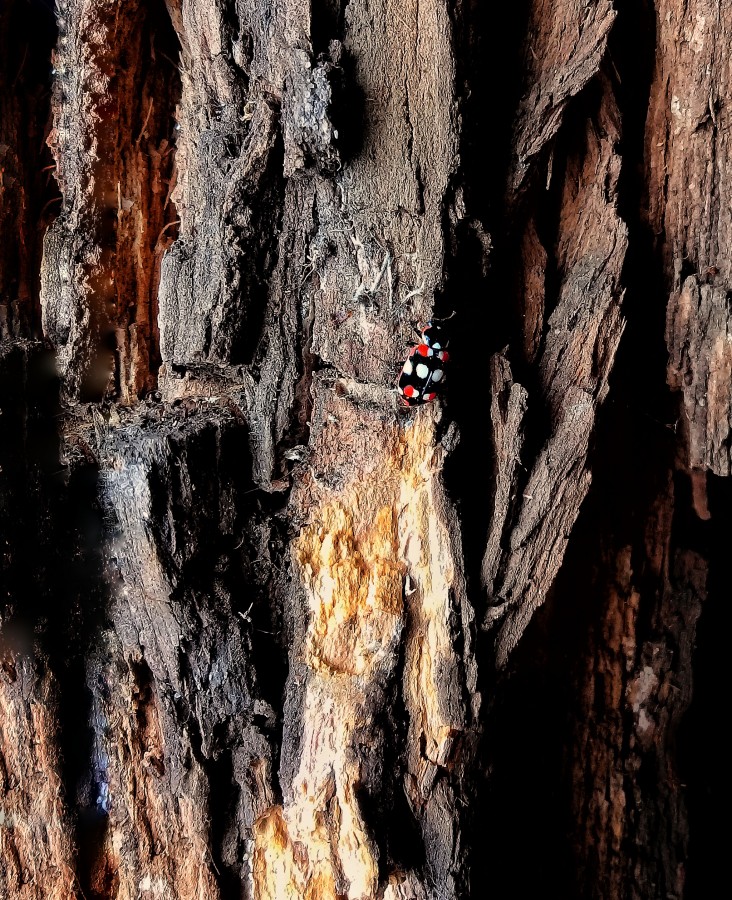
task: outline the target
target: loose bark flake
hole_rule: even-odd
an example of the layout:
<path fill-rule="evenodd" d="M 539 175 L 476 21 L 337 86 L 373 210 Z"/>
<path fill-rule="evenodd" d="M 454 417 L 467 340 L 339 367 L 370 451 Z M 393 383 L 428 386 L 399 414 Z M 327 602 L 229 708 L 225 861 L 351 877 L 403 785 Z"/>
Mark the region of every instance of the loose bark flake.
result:
<path fill-rule="evenodd" d="M 605 53 L 609 34 L 616 16 L 612 0 L 593 0 L 589 4 L 578 0 L 538 0 L 532 3 L 527 30 L 528 38 L 524 47 L 524 67 L 526 90 L 518 109 L 514 127 L 513 145 L 515 156 L 509 180 L 510 192 L 519 189 L 530 171 L 535 158 L 555 136 L 561 126 L 567 104 L 596 76 Z"/>
<path fill-rule="evenodd" d="M 552 250 L 561 275 L 557 303 L 547 321 L 543 350 L 539 359 L 540 395 L 550 432 L 523 482 L 519 480 L 524 406 L 530 416 L 533 399 L 515 385 L 512 389 L 506 361 L 494 360 L 491 419 L 496 467 L 496 498 L 483 565 L 483 580 L 491 602 L 485 625 L 500 621 L 496 642 L 498 666 L 504 665 L 536 609 L 543 603 L 563 560 L 566 543 L 592 479 L 588 458 L 597 407 L 607 395 L 607 381 L 623 329 L 620 276 L 627 245 L 627 229 L 617 213 L 617 182 L 620 170 L 618 114 L 610 82 L 604 79 L 602 98 L 595 119 L 586 121 L 585 145 L 568 158 L 557 216 L 562 224 L 559 241 Z M 526 264 L 534 266 L 533 253 Z"/>

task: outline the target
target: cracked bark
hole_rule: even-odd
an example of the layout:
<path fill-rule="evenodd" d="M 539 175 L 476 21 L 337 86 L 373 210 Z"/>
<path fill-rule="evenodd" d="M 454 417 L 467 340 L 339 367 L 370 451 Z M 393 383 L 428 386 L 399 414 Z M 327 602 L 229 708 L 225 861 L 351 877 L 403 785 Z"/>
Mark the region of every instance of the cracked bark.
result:
<path fill-rule="evenodd" d="M 725 91 L 732 19 L 709 2 L 533 0 L 502 10 L 439 1 L 245 4 L 239 0 L 63 0 L 53 13 L 41 0 L 11 0 L 0 14 L 0 898 L 436 898 L 531 895 L 547 889 L 572 897 L 708 897 L 722 858 L 709 825 L 722 758 L 707 756 L 722 640 L 732 412 L 725 242 L 729 216 Z M 409 412 L 398 407 L 392 387 L 417 324 L 451 315 L 451 384 L 440 402 Z"/>

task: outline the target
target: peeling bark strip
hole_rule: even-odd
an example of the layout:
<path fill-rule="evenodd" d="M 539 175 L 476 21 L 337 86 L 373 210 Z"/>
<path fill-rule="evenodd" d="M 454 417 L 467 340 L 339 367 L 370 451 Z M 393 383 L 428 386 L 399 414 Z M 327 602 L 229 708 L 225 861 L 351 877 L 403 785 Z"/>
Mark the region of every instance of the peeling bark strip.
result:
<path fill-rule="evenodd" d="M 300 719 L 286 724 L 284 739 L 284 805 L 268 810 L 256 827 L 255 894 L 262 899 L 399 896 L 397 885 L 405 879 L 427 896 L 462 897 L 465 886 L 459 803 L 464 802 L 463 767 L 470 758 L 478 712 L 472 640 L 472 614 L 465 593 L 454 514 L 441 485 L 442 448 L 435 446 L 433 411 L 425 411 L 399 425 L 390 412 L 361 409 L 348 398 L 339 399 L 320 382 L 314 413 L 311 464 L 301 474 L 291 500 L 293 515 L 305 521 L 292 549 L 305 600 L 308 622 L 304 641 L 294 656 L 299 679 Z M 403 791 L 423 836 L 427 873 L 404 871 L 385 842 L 391 828 L 386 818 L 369 821 L 364 810 L 382 808 L 383 796 L 398 798 Z M 404 755 L 405 772 L 390 771 L 385 760 Z M 404 705 L 407 722 L 400 722 L 397 706 Z"/>
<path fill-rule="evenodd" d="M 496 642 L 497 666 L 504 665 L 537 608 L 543 603 L 564 558 L 566 544 L 591 481 L 588 455 L 597 407 L 607 395 L 607 381 L 622 332 L 620 275 L 627 246 L 627 229 L 617 213 L 617 184 L 620 170 L 618 113 L 610 81 L 601 78 L 602 95 L 597 113 L 586 122 L 584 141 L 567 159 L 556 217 L 561 226 L 551 252 L 558 271 L 559 289 L 555 307 L 547 319 L 542 353 L 539 359 L 540 394 L 535 400 L 512 382 L 506 360 L 494 359 L 491 418 L 496 466 L 496 498 L 483 565 L 483 581 L 492 604 L 484 623 L 489 627 L 500 621 Z M 539 400 L 549 421 L 549 435 L 533 463 L 525 459 L 522 444 L 523 418 L 536 414 Z M 517 462 L 530 467 L 524 483 Z M 533 267 L 536 257 L 532 253 L 526 263 Z"/>
<path fill-rule="evenodd" d="M 669 355 L 668 384 L 682 393 L 688 466 L 729 476 L 732 405 L 730 382 L 730 339 L 732 324 L 727 296 L 732 285 L 732 264 L 728 250 L 732 234 L 730 144 L 728 124 L 730 81 L 728 54 L 719 51 L 732 37 L 732 12 L 728 6 L 701 1 L 682 5 L 668 0 L 657 3 L 658 45 L 647 128 L 647 150 L 649 173 L 649 217 L 654 233 L 658 235 L 669 298 L 667 340 Z"/>

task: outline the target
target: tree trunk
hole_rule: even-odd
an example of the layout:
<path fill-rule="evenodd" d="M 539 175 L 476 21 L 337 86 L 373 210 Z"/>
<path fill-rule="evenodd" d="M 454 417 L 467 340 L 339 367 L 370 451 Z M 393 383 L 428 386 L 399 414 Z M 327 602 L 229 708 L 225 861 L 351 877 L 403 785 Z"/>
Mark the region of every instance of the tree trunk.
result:
<path fill-rule="evenodd" d="M 721 877 L 722 843 L 712 826 L 723 768 L 711 722 L 719 707 L 732 420 L 732 351 L 725 235 L 732 228 L 726 106 L 732 15 L 711 0 L 531 0 L 501 8 L 479 3 L 189 0 L 6 0 L 0 20 L 0 898 L 195 898 L 441 900 L 550 894 L 581 898 L 707 898 Z M 438 318 L 450 334 L 449 382 L 434 402 L 407 407 L 394 388 L 416 330 Z"/>

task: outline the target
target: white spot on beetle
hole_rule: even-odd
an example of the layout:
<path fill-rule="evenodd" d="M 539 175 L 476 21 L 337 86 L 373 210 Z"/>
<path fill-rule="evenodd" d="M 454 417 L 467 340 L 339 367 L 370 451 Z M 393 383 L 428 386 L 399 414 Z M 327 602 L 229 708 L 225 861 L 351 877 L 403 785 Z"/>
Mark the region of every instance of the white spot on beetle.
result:
<path fill-rule="evenodd" d="M 418 378 L 422 380 L 426 380 L 429 374 L 429 370 L 427 366 L 423 363 L 419 363 L 416 367 L 416 374 Z"/>
<path fill-rule="evenodd" d="M 443 371 L 438 369 L 437 369 L 433 372 L 432 377 L 433 382 L 437 382 L 441 380 L 443 376 Z"/>

